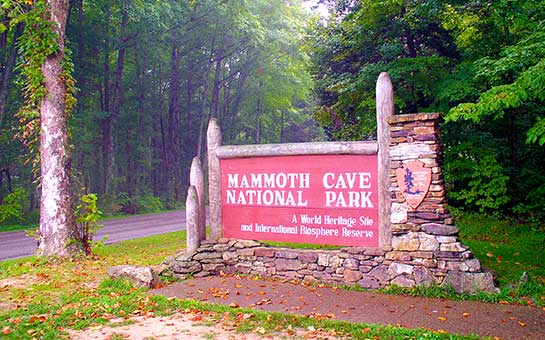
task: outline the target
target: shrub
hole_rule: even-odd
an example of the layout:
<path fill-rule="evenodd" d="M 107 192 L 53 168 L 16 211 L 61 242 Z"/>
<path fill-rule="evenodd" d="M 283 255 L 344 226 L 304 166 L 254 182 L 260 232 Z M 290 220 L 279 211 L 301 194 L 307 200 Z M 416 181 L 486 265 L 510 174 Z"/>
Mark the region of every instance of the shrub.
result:
<path fill-rule="evenodd" d="M 11 193 L 6 196 L 2 205 L 0 205 L 0 223 L 8 222 L 13 223 L 20 223 L 24 221 L 23 204 L 26 198 L 26 191 L 22 188 L 17 188 Z"/>

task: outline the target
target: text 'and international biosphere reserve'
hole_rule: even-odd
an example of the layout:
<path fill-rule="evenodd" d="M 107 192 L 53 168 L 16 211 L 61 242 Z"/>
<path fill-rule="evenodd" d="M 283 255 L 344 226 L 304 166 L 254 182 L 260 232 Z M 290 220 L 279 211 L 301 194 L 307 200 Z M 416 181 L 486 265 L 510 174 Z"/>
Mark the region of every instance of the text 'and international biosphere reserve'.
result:
<path fill-rule="evenodd" d="M 222 219 L 225 236 L 235 238 L 289 242 L 378 247 L 378 208 L 377 159 L 376 155 L 310 155 L 308 156 L 296 156 L 237 158 L 221 160 L 222 194 Z"/>

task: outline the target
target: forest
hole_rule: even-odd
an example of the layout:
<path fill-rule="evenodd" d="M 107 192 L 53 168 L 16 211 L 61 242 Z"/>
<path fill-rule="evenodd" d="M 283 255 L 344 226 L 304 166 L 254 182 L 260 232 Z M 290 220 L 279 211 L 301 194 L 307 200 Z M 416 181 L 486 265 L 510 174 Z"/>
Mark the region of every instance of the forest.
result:
<path fill-rule="evenodd" d="M 225 144 L 278 143 L 323 140 L 367 140 L 375 138 L 375 82 L 379 73 L 387 70 L 395 86 L 396 113 L 439 112 L 442 116 L 443 166 L 450 204 L 457 209 L 514 218 L 541 226 L 545 211 L 545 2 L 537 0 L 326 0 L 307 1 L 293 0 L 70 0 L 66 32 L 66 50 L 63 66 L 68 86 L 68 126 L 73 197 L 86 193 L 97 193 L 99 209 L 108 214 L 136 214 L 178 208 L 184 204 L 191 159 L 196 155 L 204 156 L 207 121 L 214 116 L 221 124 Z M 44 0 L 1 0 L 0 17 L 0 225 L 37 223 L 40 197 L 39 146 L 40 124 L 34 97 L 41 93 L 39 57 L 53 48 L 44 37 L 50 34 L 51 28 L 42 23 Z"/>

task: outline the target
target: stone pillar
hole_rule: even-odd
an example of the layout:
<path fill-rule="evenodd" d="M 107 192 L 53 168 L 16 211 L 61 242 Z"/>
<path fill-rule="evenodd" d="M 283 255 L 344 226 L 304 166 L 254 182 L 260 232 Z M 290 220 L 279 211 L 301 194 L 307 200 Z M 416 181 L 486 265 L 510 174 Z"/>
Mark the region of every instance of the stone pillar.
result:
<path fill-rule="evenodd" d="M 209 188 L 209 199 L 210 221 L 210 240 L 217 240 L 222 237 L 221 202 L 221 185 L 220 162 L 217 156 L 216 151 L 221 144 L 222 137 L 220 128 L 216 119 L 212 118 L 209 123 L 207 134 L 208 166 Z"/>
<path fill-rule="evenodd" d="M 391 211 L 390 182 L 390 159 L 389 155 L 390 139 L 390 126 L 388 122 L 389 118 L 394 115 L 394 92 L 392 83 L 390 77 L 386 72 L 382 72 L 378 78 L 376 86 L 376 104 L 377 126 L 378 157 L 379 213 L 379 246 L 383 248 L 388 248 L 391 244 L 390 215 Z"/>
<path fill-rule="evenodd" d="M 391 227 L 393 252 L 386 256 L 394 260 L 402 259 L 404 264 L 415 263 L 421 271 L 432 273 L 437 283 L 451 284 L 458 292 L 475 292 L 476 288 L 487 291 L 495 291 L 492 273 L 482 271 L 479 260 L 474 257 L 470 249 L 462 243 L 458 236 L 458 229 L 447 207 L 446 194 L 441 166 L 441 144 L 439 138 L 439 123 L 441 118 L 438 113 L 423 113 L 391 116 L 389 120 L 391 132 L 390 157 L 391 161 L 390 180 L 392 203 L 392 220 Z M 428 190 L 420 203 L 415 207 L 409 205 L 397 179 L 398 169 L 403 169 L 411 163 L 421 164 L 430 173 L 431 177 Z M 415 275 L 416 284 L 420 283 Z"/>
<path fill-rule="evenodd" d="M 198 157 L 194 157 L 192 161 L 190 172 L 190 185 L 195 187 L 197 195 L 198 203 L 198 223 L 197 227 L 198 233 L 198 240 L 201 241 L 206 238 L 206 205 L 205 198 L 204 179 L 204 175 L 201 162 Z"/>
<path fill-rule="evenodd" d="M 195 186 L 191 185 L 188 189 L 186 201 L 186 251 L 190 253 L 196 251 L 200 244 L 198 232 L 198 204 L 197 191 Z"/>

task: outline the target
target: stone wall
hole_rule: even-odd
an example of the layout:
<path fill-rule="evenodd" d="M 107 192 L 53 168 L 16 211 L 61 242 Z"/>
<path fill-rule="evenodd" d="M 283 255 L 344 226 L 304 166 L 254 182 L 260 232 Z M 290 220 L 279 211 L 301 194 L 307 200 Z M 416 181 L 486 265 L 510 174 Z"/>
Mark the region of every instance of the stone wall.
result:
<path fill-rule="evenodd" d="M 459 292 L 495 291 L 492 274 L 482 270 L 480 263 L 458 237 L 458 230 L 447 208 L 443 177 L 440 166 L 439 114 L 424 114 L 398 115 L 389 117 L 391 138 L 389 147 L 390 165 L 389 187 L 391 196 L 391 210 L 389 230 L 391 242 L 378 249 L 350 247 L 337 250 L 306 250 L 268 247 L 256 241 L 225 239 L 204 241 L 195 252 L 181 253 L 166 261 L 174 275 L 178 277 L 217 275 L 221 272 L 240 273 L 289 279 L 317 281 L 338 284 L 356 284 L 366 288 L 378 288 L 393 284 L 406 287 L 433 283 L 451 285 Z M 408 205 L 397 183 L 396 170 L 408 162 L 417 160 L 426 167 L 431 168 L 431 185 L 421 204 L 414 210 Z"/>

